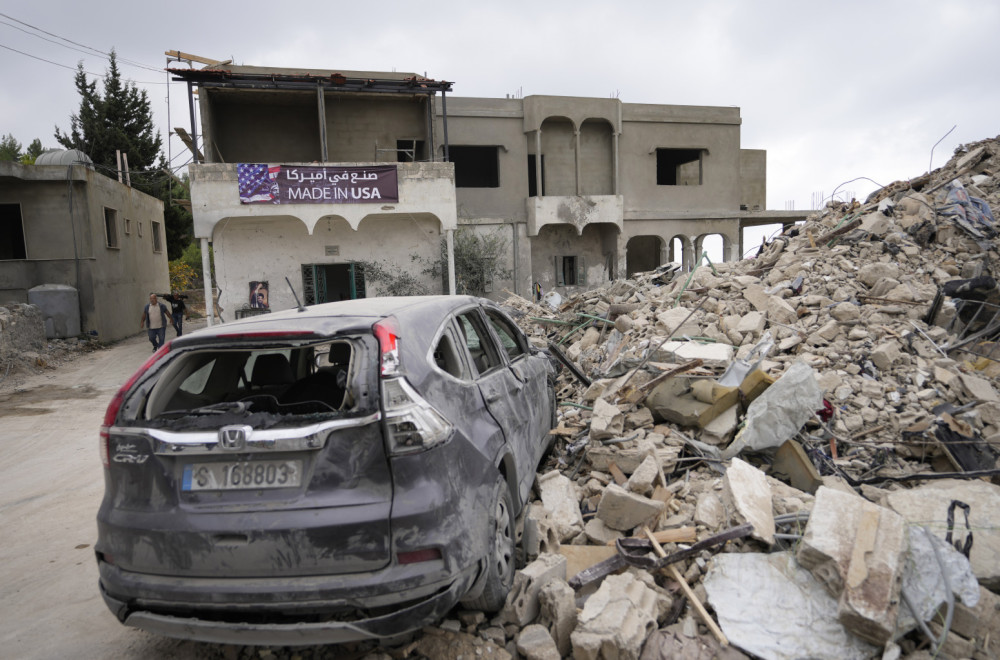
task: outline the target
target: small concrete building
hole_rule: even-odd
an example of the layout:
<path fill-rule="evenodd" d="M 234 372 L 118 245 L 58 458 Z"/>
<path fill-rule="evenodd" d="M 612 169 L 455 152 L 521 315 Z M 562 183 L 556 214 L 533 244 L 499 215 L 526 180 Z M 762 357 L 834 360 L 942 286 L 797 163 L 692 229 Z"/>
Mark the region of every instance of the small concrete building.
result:
<path fill-rule="evenodd" d="M 470 231 L 503 247 L 502 262 L 485 277 L 482 293 L 502 296 L 504 288 L 527 297 L 540 290 L 570 294 L 674 260 L 689 269 L 699 262 L 706 236 L 720 235 L 726 261 L 742 255 L 741 226 L 791 222 L 805 215 L 765 211 L 766 152 L 741 148 L 739 108 L 624 103 L 617 99 L 540 96 L 501 99 L 448 97 L 453 84 L 412 74 L 236 66 L 220 63 L 199 69 L 175 68 L 170 71 L 191 88 L 192 118 L 200 110 L 201 139 L 190 143 L 197 162 L 189 166 L 195 234 L 202 241 L 204 258 L 213 244 L 220 304 L 230 318 L 262 307 L 287 308 L 296 304 L 284 278 L 310 303 L 382 294 L 386 285 L 374 276 L 396 268 L 433 293 L 448 289 L 439 271 L 453 269 L 455 231 Z"/>
<path fill-rule="evenodd" d="M 59 337 L 59 328 L 77 328 L 104 341 L 114 341 L 137 333 L 140 314 L 150 292 L 166 292 L 170 286 L 161 201 L 97 172 L 85 155 L 77 151 L 43 153 L 33 165 L 0 161 L 0 304 L 10 301 L 24 303 L 45 299 L 55 302 L 55 323 L 47 323 Z M 76 296 L 66 296 L 68 286 L 76 291 Z M 77 303 L 78 309 L 61 309 Z"/>

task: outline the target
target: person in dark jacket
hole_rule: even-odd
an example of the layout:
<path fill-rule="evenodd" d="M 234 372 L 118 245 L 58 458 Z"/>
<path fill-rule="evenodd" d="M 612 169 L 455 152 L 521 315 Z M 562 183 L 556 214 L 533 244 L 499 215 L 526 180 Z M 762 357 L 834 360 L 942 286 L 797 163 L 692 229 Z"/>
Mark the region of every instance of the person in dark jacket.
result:
<path fill-rule="evenodd" d="M 162 294 L 160 297 L 171 304 L 171 310 L 172 324 L 178 336 L 182 336 L 182 327 L 184 318 L 189 316 L 184 302 L 183 301 L 187 296 L 175 292 L 170 294 Z"/>
<path fill-rule="evenodd" d="M 165 341 L 165 333 L 167 324 L 170 322 L 166 307 L 163 303 L 159 302 L 155 293 L 151 293 L 149 297 L 149 303 L 145 305 L 140 321 L 140 330 L 146 325 L 149 340 L 152 344 L 154 353 Z"/>

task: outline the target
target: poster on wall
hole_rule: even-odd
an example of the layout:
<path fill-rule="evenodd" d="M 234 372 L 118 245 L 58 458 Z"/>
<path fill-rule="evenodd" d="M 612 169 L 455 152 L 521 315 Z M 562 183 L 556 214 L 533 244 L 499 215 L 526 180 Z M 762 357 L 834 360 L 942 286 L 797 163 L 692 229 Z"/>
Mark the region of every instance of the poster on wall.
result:
<path fill-rule="evenodd" d="M 396 165 L 357 167 L 311 166 L 295 166 L 239 163 L 237 167 L 238 189 L 241 204 L 366 203 L 398 202 L 398 181 Z"/>
<path fill-rule="evenodd" d="M 250 281 L 249 307 L 255 309 L 269 309 L 268 294 L 268 281 Z"/>

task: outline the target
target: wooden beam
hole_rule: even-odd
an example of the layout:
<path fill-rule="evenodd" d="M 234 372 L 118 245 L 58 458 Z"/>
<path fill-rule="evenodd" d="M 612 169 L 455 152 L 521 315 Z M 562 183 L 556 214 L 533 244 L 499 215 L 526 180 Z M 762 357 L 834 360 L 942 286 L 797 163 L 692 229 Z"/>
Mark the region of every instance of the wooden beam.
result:
<path fill-rule="evenodd" d="M 165 55 L 179 60 L 184 60 L 192 62 L 196 62 L 208 65 L 224 65 L 233 63 L 231 59 L 222 61 L 216 60 L 174 50 L 165 51 Z"/>
<path fill-rule="evenodd" d="M 196 149 L 193 141 L 191 137 L 184 128 L 179 127 L 175 127 L 174 131 L 180 138 L 187 148 L 194 154 L 195 158 L 198 162 L 204 162 L 205 159 L 200 150 Z"/>

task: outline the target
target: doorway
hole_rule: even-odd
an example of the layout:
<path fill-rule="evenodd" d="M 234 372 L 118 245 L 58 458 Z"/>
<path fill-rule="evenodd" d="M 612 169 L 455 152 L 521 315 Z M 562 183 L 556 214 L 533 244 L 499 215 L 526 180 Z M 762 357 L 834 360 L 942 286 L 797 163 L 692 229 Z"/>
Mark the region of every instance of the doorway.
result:
<path fill-rule="evenodd" d="M 366 290 L 363 265 L 355 262 L 334 264 L 305 264 L 301 265 L 305 304 L 310 305 L 366 297 Z"/>

